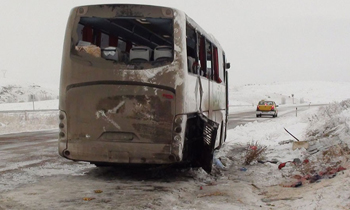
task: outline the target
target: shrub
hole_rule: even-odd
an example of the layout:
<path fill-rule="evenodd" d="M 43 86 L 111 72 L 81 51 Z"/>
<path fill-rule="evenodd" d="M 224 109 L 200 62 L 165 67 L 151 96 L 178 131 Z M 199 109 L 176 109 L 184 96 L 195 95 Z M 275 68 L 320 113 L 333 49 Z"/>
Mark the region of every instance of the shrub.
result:
<path fill-rule="evenodd" d="M 261 159 L 265 152 L 267 148 L 266 146 L 262 146 L 260 145 L 256 142 L 252 142 L 247 144 L 245 158 L 244 163 L 245 165 L 249 165 L 254 161 Z"/>

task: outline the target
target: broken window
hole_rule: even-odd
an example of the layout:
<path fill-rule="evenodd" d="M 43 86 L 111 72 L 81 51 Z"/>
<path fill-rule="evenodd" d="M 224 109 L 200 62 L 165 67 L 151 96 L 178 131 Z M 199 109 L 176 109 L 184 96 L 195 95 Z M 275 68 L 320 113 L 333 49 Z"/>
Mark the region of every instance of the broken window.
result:
<path fill-rule="evenodd" d="M 205 37 L 201 35 L 197 35 L 199 36 L 200 43 L 199 41 L 199 61 L 200 71 L 200 75 L 204 77 L 207 77 L 207 70 L 206 53 L 206 49 L 205 45 L 206 45 Z"/>
<path fill-rule="evenodd" d="M 188 72 L 195 74 L 198 74 L 197 69 L 198 71 L 198 67 L 197 48 L 197 36 L 196 32 L 194 28 L 188 25 L 187 24 L 186 31 L 186 42 L 187 56 Z"/>
<path fill-rule="evenodd" d="M 173 19 L 167 18 L 135 18 L 131 17 L 115 18 L 85 17 L 81 17 L 77 29 L 78 41 L 75 45 L 75 54 L 82 56 L 88 56 L 102 59 L 117 64 L 124 65 L 128 69 L 147 69 L 170 64 L 173 60 L 174 56 Z"/>
<path fill-rule="evenodd" d="M 211 80 L 213 80 L 213 74 L 212 69 L 213 71 L 212 64 L 212 45 L 210 41 L 206 40 L 206 57 L 207 59 L 206 64 L 207 78 Z"/>
<path fill-rule="evenodd" d="M 214 80 L 218 83 L 222 83 L 223 75 L 223 71 L 220 71 L 219 64 L 218 48 L 214 46 L 213 49 L 213 72 Z"/>

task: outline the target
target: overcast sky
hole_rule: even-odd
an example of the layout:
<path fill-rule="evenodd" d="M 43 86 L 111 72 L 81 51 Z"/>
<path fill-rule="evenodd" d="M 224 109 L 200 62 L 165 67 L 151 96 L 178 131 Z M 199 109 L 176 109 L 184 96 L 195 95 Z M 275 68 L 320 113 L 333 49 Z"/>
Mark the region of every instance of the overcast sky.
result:
<path fill-rule="evenodd" d="M 156 0 L 144 1 L 128 0 L 129 3 L 135 3 L 161 5 L 177 8 L 185 12 L 208 32 L 213 34 L 219 41 L 226 52 L 227 58 L 231 64 L 230 75 L 230 83 L 237 85 L 255 83 L 264 84 L 279 81 L 321 80 L 350 82 L 350 0 L 344 0 L 220 0 L 216 1 L 200 0 Z M 79 5 L 103 3 L 124 3 L 123 1 L 95 0 L 5 0 L 0 7 L 0 39 L 2 43 L 0 53 L 0 76 L 3 77 L 6 69 L 6 78 L 16 78 L 42 84 L 51 84 L 58 87 L 61 64 L 64 31 L 69 13 L 72 7 Z"/>

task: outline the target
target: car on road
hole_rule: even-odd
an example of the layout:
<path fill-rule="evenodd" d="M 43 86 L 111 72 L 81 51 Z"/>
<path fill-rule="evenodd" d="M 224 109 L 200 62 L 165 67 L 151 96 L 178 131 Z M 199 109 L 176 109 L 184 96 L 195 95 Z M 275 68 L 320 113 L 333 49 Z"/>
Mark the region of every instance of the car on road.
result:
<path fill-rule="evenodd" d="M 273 117 L 277 117 L 278 115 L 278 108 L 277 110 L 278 105 L 273 101 L 270 101 L 260 100 L 257 106 L 256 113 L 256 117 L 261 117 L 263 115 L 269 115 Z"/>

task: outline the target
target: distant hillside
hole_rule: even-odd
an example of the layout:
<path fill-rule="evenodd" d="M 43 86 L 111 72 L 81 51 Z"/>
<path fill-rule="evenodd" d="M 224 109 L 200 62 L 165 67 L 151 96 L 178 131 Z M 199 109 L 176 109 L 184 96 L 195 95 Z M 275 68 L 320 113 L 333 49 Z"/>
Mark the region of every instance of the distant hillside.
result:
<path fill-rule="evenodd" d="M 0 103 L 10 103 L 27 102 L 32 101 L 34 96 L 34 101 L 40 101 L 57 99 L 58 95 L 57 91 L 52 90 L 48 88 L 42 87 L 40 85 L 32 84 L 28 82 L 21 82 L 8 80 L 1 77 L 0 82 Z"/>
<path fill-rule="evenodd" d="M 312 81 L 298 81 L 296 82 L 283 82 L 279 83 L 277 82 L 269 84 L 251 84 L 240 86 L 235 86 L 231 87 L 229 91 L 230 105 L 255 105 L 260 100 L 273 100 L 280 104 L 298 104 L 309 103 L 313 104 L 326 103 L 339 102 L 346 99 L 350 99 L 350 83 L 338 82 Z"/>

